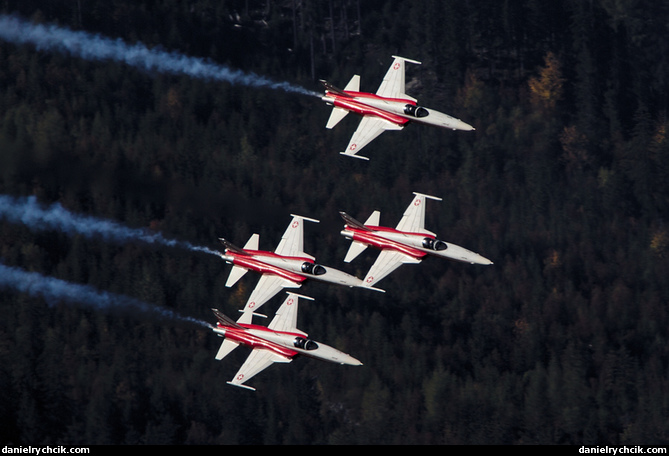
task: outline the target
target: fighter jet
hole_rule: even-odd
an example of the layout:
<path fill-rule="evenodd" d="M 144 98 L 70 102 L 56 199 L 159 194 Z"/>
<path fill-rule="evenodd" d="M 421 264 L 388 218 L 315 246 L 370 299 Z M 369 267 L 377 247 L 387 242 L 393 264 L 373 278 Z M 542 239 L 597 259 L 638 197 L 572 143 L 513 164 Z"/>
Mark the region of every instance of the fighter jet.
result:
<path fill-rule="evenodd" d="M 309 339 L 307 334 L 296 327 L 299 297 L 312 300 L 312 298 L 288 292 L 288 296 L 267 328 L 262 326 L 252 324 L 253 312 L 244 312 L 236 322 L 231 319 L 216 309 L 212 309 L 218 320 L 217 326 L 211 329 L 220 336 L 225 338 L 214 359 L 221 360 L 240 344 L 250 346 L 253 350 L 229 384 L 252 390 L 256 389 L 244 384 L 248 380 L 275 362 L 288 363 L 297 356 L 301 355 L 335 363 L 358 366 L 363 364 L 358 360 L 332 347 Z"/>
<path fill-rule="evenodd" d="M 337 88 L 326 81 L 320 80 L 326 90 L 324 95 L 321 99 L 334 107 L 325 128 L 331 129 L 345 117 L 350 111 L 362 116 L 362 120 L 353 135 L 343 155 L 367 160 L 369 159 L 355 154 L 386 130 L 401 130 L 409 121 L 457 130 L 471 131 L 475 128 L 460 120 L 443 113 L 417 105 L 417 100 L 405 93 L 405 66 L 406 62 L 417 64 L 421 62 L 393 55 L 394 61 L 388 70 L 376 94 L 360 92 L 360 76 L 355 74 L 343 90 Z"/>
<path fill-rule="evenodd" d="M 255 311 L 284 288 L 298 288 L 307 279 L 313 279 L 326 282 L 354 287 L 368 288 L 368 284 L 364 284 L 362 280 L 342 271 L 315 263 L 315 258 L 303 251 L 303 221 L 319 222 L 316 220 L 292 214 L 292 218 L 278 246 L 274 252 L 259 250 L 259 234 L 253 234 L 243 248 L 239 248 L 222 238 L 218 238 L 225 246 L 225 253 L 220 255 L 225 261 L 233 266 L 225 286 L 231 287 L 250 269 L 262 274 L 254 290 L 251 294 L 243 310 Z M 372 288 L 377 291 L 384 291 L 376 288 Z"/>
<path fill-rule="evenodd" d="M 380 212 L 375 210 L 363 224 L 344 212 L 339 212 L 346 223 L 344 229 L 341 234 L 352 241 L 344 261 L 349 263 L 370 245 L 382 250 L 377 259 L 370 269 L 364 281 L 367 285 L 372 286 L 403 264 L 417 264 L 427 255 L 431 255 L 474 264 L 489 265 L 493 262 L 478 254 L 459 246 L 436 239 L 436 235 L 424 228 L 426 199 L 441 200 L 441 198 L 414 192 L 415 197 L 409 205 L 396 229 L 379 226 Z"/>

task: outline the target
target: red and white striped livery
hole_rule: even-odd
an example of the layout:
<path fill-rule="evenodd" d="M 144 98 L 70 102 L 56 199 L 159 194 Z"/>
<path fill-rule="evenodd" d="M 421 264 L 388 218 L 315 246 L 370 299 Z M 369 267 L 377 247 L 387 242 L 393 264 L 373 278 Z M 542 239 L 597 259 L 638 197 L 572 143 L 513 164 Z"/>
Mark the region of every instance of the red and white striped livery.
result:
<path fill-rule="evenodd" d="M 345 117 L 350 111 L 362 116 L 362 120 L 353 135 L 343 155 L 364 159 L 369 159 L 355 154 L 386 130 L 400 130 L 410 122 L 414 122 L 436 126 L 449 129 L 470 131 L 475 129 L 472 126 L 458 119 L 443 113 L 417 105 L 417 100 L 405 93 L 405 67 L 407 62 L 417 64 L 421 62 L 393 55 L 394 61 L 388 70 L 381 85 L 375 94 L 360 91 L 360 76 L 355 74 L 343 90 L 337 88 L 325 81 L 321 80 L 326 89 L 325 95 L 321 99 L 334 107 L 325 128 L 331 129 Z"/>
<path fill-rule="evenodd" d="M 370 245 L 381 250 L 377 259 L 370 269 L 364 281 L 366 285 L 372 286 L 403 264 L 413 264 L 420 263 L 425 256 L 431 255 L 474 264 L 491 265 L 491 261 L 478 254 L 457 245 L 438 240 L 435 234 L 424 228 L 426 199 L 442 200 L 436 197 L 419 193 L 414 193 L 415 197 L 409 205 L 396 228 L 392 228 L 379 226 L 380 212 L 375 210 L 363 224 L 344 212 L 339 212 L 346 223 L 344 229 L 341 234 L 352 241 L 344 261 L 349 263 Z"/>
<path fill-rule="evenodd" d="M 239 345 L 243 345 L 252 348 L 251 353 L 229 384 L 252 390 L 256 389 L 246 385 L 244 383 L 275 362 L 288 363 L 298 356 L 305 356 L 335 363 L 358 366 L 363 364 L 358 360 L 332 347 L 309 339 L 307 334 L 296 327 L 299 298 L 312 300 L 312 298 L 289 292 L 287 297 L 271 322 L 267 327 L 252 324 L 253 312 L 245 311 L 236 322 L 226 316 L 216 309 L 212 309 L 218 320 L 217 326 L 211 329 L 220 336 L 225 338 L 218 351 L 215 358 L 220 361 Z"/>
<path fill-rule="evenodd" d="M 261 273 L 258 283 L 249 298 L 243 310 L 255 312 L 264 304 L 284 288 L 298 288 L 307 278 L 352 287 L 368 288 L 362 280 L 342 271 L 315 263 L 315 258 L 303 251 L 303 221 L 319 222 L 318 221 L 297 215 L 292 215 L 292 220 L 285 231 L 279 244 L 274 252 L 259 250 L 259 234 L 253 234 L 243 248 L 236 247 L 225 239 L 219 238 L 226 248 L 225 253 L 220 255 L 225 261 L 233 265 L 225 286 L 232 287 L 249 269 Z"/>

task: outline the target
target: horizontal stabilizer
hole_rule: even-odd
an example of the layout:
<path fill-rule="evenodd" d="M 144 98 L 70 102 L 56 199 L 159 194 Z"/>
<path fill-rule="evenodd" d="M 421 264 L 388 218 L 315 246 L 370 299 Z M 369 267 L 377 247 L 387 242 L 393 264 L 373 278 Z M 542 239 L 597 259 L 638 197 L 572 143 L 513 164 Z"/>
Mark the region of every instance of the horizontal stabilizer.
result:
<path fill-rule="evenodd" d="M 225 339 L 221 345 L 215 357 L 216 360 L 220 360 L 224 358 L 238 346 L 239 344 L 235 342 L 228 339 Z"/>
<path fill-rule="evenodd" d="M 244 275 L 248 272 L 248 269 L 239 266 L 233 265 L 229 276 L 226 282 L 225 287 L 231 287 Z"/>
<path fill-rule="evenodd" d="M 244 244 L 243 250 L 247 251 L 248 250 L 258 250 L 259 246 L 259 234 L 255 233 L 249 238 L 249 239 L 245 245 Z"/>
<path fill-rule="evenodd" d="M 374 226 L 376 227 L 380 226 L 380 211 L 376 210 L 372 212 L 372 213 L 365 222 L 366 227 L 367 226 Z"/>
<path fill-rule="evenodd" d="M 349 112 L 349 111 L 338 107 L 334 107 L 326 125 L 326 129 L 331 129 L 339 123 Z"/>
<path fill-rule="evenodd" d="M 346 86 L 345 85 L 344 91 L 351 92 L 359 92 L 360 90 L 360 76 L 358 75 L 354 75 Z"/>
<path fill-rule="evenodd" d="M 344 262 L 349 263 L 354 259 L 367 248 L 367 245 L 356 241 L 353 241 L 351 244 L 344 260 Z"/>

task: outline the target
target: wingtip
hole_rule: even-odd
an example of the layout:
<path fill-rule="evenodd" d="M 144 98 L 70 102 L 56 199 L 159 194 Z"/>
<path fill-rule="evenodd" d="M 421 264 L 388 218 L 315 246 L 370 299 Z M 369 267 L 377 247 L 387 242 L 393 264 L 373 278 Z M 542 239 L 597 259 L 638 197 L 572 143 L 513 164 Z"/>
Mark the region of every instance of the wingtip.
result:
<path fill-rule="evenodd" d="M 387 292 L 383 289 L 382 289 L 375 287 L 367 285 L 363 285 L 364 288 L 379 292 L 383 293 Z"/>
<path fill-rule="evenodd" d="M 230 381 L 229 381 L 226 383 L 240 388 L 247 389 L 252 391 L 256 391 L 256 389 L 250 386 L 239 384 L 234 383 Z"/>
<path fill-rule="evenodd" d="M 351 154 L 344 152 L 340 152 L 340 154 L 346 156 L 363 160 L 369 161 L 369 158 L 363 156 Z"/>

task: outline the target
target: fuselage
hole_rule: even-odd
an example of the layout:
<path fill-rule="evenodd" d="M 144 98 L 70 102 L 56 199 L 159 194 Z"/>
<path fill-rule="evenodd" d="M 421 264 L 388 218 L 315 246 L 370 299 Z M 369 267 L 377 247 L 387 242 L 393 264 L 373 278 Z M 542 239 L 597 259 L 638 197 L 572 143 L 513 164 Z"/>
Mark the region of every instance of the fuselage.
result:
<path fill-rule="evenodd" d="M 376 116 L 393 123 L 402 126 L 410 122 L 416 122 L 456 130 L 464 130 L 468 131 L 475 130 L 472 126 L 458 119 L 438 111 L 418 106 L 413 99 L 397 98 L 386 98 L 371 93 L 361 92 L 345 91 L 346 96 L 334 92 L 326 91 L 325 96 L 321 99 L 329 104 L 358 114 L 363 116 L 368 115 Z"/>
<path fill-rule="evenodd" d="M 282 256 L 273 252 L 258 250 L 245 250 L 246 254 L 240 254 L 226 249 L 223 259 L 235 265 L 262 273 L 274 274 L 293 282 L 300 283 L 308 279 L 312 279 L 352 287 L 363 287 L 363 281 L 345 272 L 332 268 L 316 264 L 312 258 L 306 257 Z"/>
<path fill-rule="evenodd" d="M 360 361 L 351 356 L 325 344 L 308 339 L 303 333 L 274 331 L 266 327 L 250 324 L 239 324 L 240 328 L 224 326 L 219 323 L 212 330 L 221 336 L 233 341 L 243 344 L 252 348 L 269 350 L 283 357 L 290 358 L 300 355 L 335 363 L 353 365 L 363 365 Z"/>
<path fill-rule="evenodd" d="M 432 234 L 406 232 L 387 227 L 375 226 L 365 226 L 367 230 L 360 229 L 347 225 L 341 234 L 352 240 L 381 249 L 392 249 L 420 260 L 427 255 L 431 255 L 469 263 L 489 265 L 491 261 L 476 253 L 457 245 L 439 240 Z"/>

